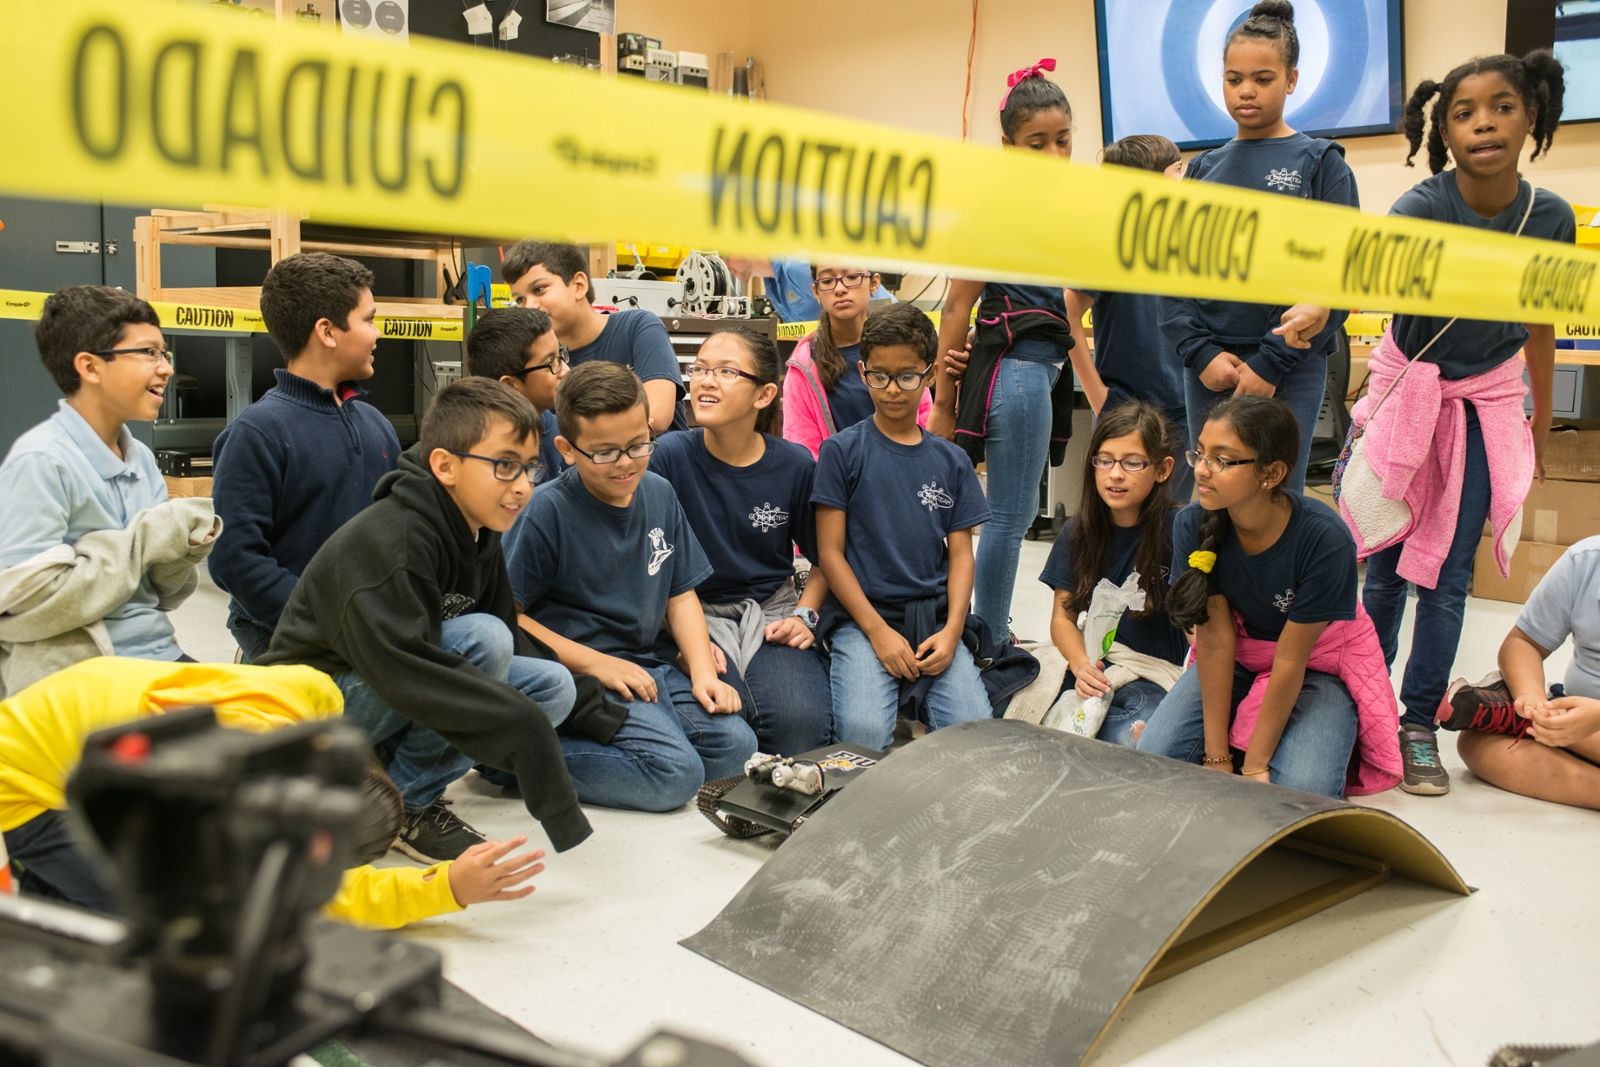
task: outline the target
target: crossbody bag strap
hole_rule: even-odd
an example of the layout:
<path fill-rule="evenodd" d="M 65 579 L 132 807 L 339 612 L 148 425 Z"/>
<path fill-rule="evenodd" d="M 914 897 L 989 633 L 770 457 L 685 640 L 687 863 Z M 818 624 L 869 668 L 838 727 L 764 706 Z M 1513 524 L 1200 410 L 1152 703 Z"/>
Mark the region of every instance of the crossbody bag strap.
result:
<path fill-rule="evenodd" d="M 1368 424 L 1376 415 L 1378 410 L 1398 386 L 1412 365 L 1432 348 L 1437 341 L 1458 321 L 1460 317 L 1453 317 L 1413 356 L 1408 359 L 1405 366 L 1381 396 L 1367 417 Z M 1514 236 L 1521 236 L 1530 217 L 1536 195 L 1536 191 L 1530 185 L 1528 203 Z"/>

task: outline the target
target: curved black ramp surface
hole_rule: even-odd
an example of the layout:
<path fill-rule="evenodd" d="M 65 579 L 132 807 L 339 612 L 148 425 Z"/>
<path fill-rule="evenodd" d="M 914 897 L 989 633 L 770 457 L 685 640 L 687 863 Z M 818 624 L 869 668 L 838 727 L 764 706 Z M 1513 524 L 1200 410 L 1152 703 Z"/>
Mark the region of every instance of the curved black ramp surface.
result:
<path fill-rule="evenodd" d="M 1415 831 L 1388 814 L 1212 771 L 1015 721 L 991 721 L 946 728 L 900 750 L 825 807 L 776 852 L 712 923 L 682 943 L 715 962 L 926 1064 L 1071 1064 L 1085 1060 L 1126 1000 L 1140 987 L 1375 885 L 1391 870 L 1459 894 L 1469 891 L 1448 863 Z"/>

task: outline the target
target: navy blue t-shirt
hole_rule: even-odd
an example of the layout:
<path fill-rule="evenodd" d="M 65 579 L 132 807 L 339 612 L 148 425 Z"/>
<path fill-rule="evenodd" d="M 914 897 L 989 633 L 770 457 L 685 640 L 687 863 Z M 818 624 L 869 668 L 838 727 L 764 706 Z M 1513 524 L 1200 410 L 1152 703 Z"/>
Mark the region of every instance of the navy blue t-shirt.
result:
<path fill-rule="evenodd" d="M 1065 321 L 1068 317 L 1063 289 L 1056 287 L 1021 285 L 991 282 L 985 285 L 980 302 L 1009 302 L 1011 309 L 1042 308 L 1060 316 Z M 1067 351 L 1043 338 L 1035 336 L 1018 339 L 1005 353 L 1005 358 L 1014 358 L 1060 366 L 1067 358 Z"/>
<path fill-rule="evenodd" d="M 1146 294 L 1078 290 L 1081 295 L 1093 299 L 1094 364 L 1109 392 L 1101 414 L 1131 399 L 1145 400 L 1172 416 L 1185 411 L 1183 364 L 1160 327 L 1161 298 Z"/>
<path fill-rule="evenodd" d="M 1282 535 L 1272 546 L 1254 556 L 1244 553 L 1231 527 L 1222 539 L 1210 581 L 1212 595 L 1223 595 L 1244 620 L 1246 632 L 1252 637 L 1276 642 L 1286 622 L 1313 623 L 1355 619 L 1357 578 L 1355 547 L 1350 532 L 1338 514 L 1319 501 L 1290 492 L 1292 515 Z M 1198 547 L 1200 526 L 1206 511 L 1196 502 L 1182 509 L 1175 522 L 1172 581 L 1188 572 L 1188 555 Z"/>
<path fill-rule="evenodd" d="M 858 343 L 842 346 L 838 349 L 846 366 L 832 389 L 827 391 L 829 408 L 834 420 L 836 431 L 856 424 L 871 417 L 874 412 L 870 391 L 861 377 L 859 369 L 861 349 Z"/>
<path fill-rule="evenodd" d="M 1571 206 L 1558 195 L 1524 182 L 1513 202 L 1491 220 L 1481 217 L 1461 198 L 1454 167 L 1420 182 L 1400 197 L 1389 212 L 1393 215 L 1434 220 L 1511 234 L 1515 234 L 1533 195 L 1533 207 L 1521 235 L 1572 244 L 1576 237 L 1576 221 Z M 1453 380 L 1469 377 L 1489 370 L 1514 357 L 1529 338 L 1524 324 L 1462 319 L 1453 324 L 1420 359 L 1439 366 L 1441 378 Z M 1427 345 L 1444 326 L 1449 319 L 1413 315 L 1396 315 L 1392 322 L 1393 336 L 1401 351 L 1409 357 Z"/>
<path fill-rule="evenodd" d="M 869 418 L 822 442 L 811 502 L 846 511 L 846 560 L 872 605 L 899 604 L 940 596 L 946 589 L 948 570 L 946 538 L 952 531 L 967 530 L 988 520 L 989 510 L 970 459 L 958 445 L 925 432 L 915 446 L 890 441 Z"/>
<path fill-rule="evenodd" d="M 541 486 L 555 480 L 567 468 L 567 463 L 554 442 L 559 433 L 558 424 L 554 412 L 546 410 L 540 413 L 539 431 L 540 441 L 540 450 L 539 454 L 543 469 L 539 482 Z"/>
<path fill-rule="evenodd" d="M 656 315 L 643 309 L 630 309 L 608 314 L 602 333 L 590 344 L 570 349 L 569 357 L 572 367 L 598 358 L 631 368 L 641 381 L 666 380 L 674 383 L 677 397 L 681 399 L 685 394 L 682 372 L 665 327 Z M 687 425 L 680 405 L 673 418 L 672 429 L 684 429 Z"/>
<path fill-rule="evenodd" d="M 1349 311 L 1334 308 L 1326 326 L 1308 349 L 1293 349 L 1270 332 L 1279 325 L 1286 306 L 1191 298 L 1162 298 L 1161 307 L 1163 332 L 1184 365 L 1202 369 L 1223 350 L 1233 352 L 1273 384 L 1304 359 L 1326 354 L 1336 344 L 1336 332 L 1342 329 Z M 1352 171 L 1339 144 L 1297 132 L 1283 138 L 1236 139 L 1197 156 L 1188 164 L 1184 181 L 1199 180 L 1349 206 L 1359 206 L 1358 192 Z"/>
<path fill-rule="evenodd" d="M 1125 612 L 1116 630 L 1116 641 L 1135 651 L 1181 665 L 1187 657 L 1188 643 L 1183 633 L 1163 610 L 1146 618 L 1138 618 L 1133 611 Z M 1113 526 L 1103 559 L 1099 577 L 1120 586 L 1135 568 L 1140 531 L 1139 527 L 1122 528 Z M 1069 521 L 1057 535 L 1040 577 L 1043 583 L 1056 591 L 1073 590 L 1075 575 L 1071 539 L 1073 520 Z M 1169 523 L 1177 513 L 1176 507 L 1168 518 Z M 1162 579 L 1166 577 L 1164 565 Z"/>
<path fill-rule="evenodd" d="M 657 659 L 668 599 L 694 588 L 711 575 L 711 568 L 686 519 L 671 486 L 659 475 L 646 471 L 628 508 L 607 506 L 586 489 L 575 467 L 534 493 L 524 514 L 507 535 L 504 544 L 514 595 L 526 614 L 561 636 L 604 653 L 648 661 Z"/>
<path fill-rule="evenodd" d="M 814 520 L 810 500 L 816 463 L 805 446 L 764 434 L 765 453 L 749 467 L 733 467 L 715 458 L 706 447 L 703 428 L 662 436 L 649 467 L 672 485 L 690 525 L 715 571 L 697 590 L 707 603 L 728 603 L 748 598 L 762 602 L 793 576 L 794 546 L 814 560 Z"/>

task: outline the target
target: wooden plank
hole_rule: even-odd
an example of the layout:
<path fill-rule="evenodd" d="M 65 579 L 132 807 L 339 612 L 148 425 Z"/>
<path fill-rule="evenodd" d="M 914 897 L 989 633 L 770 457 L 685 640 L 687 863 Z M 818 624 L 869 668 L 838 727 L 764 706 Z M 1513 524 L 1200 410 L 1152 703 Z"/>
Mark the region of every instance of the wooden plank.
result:
<path fill-rule="evenodd" d="M 154 299 L 153 294 L 161 289 L 160 252 L 157 227 L 158 220 L 148 216 L 139 216 L 134 219 L 136 294 L 144 300 Z"/>

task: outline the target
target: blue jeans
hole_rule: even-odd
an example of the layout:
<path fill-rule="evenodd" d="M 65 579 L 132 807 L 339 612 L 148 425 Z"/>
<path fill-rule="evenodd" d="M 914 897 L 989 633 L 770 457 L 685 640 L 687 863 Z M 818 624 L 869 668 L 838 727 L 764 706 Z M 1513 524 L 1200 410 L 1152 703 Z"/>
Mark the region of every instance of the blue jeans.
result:
<path fill-rule="evenodd" d="M 793 756 L 830 743 L 832 727 L 830 683 L 826 661 L 816 646 L 804 650 L 770 642 L 763 645 L 742 675 L 731 662 L 723 679 L 740 692 L 745 720 L 754 728 L 762 752 Z"/>
<path fill-rule="evenodd" d="M 1104 721 L 1096 735 L 1098 739 L 1126 747 L 1136 747 L 1131 731 L 1136 723 L 1149 720 L 1167 693 L 1158 683 L 1141 678 L 1132 680 L 1115 690 Z"/>
<path fill-rule="evenodd" d="M 1302 493 L 1312 441 L 1326 386 L 1327 358 L 1325 354 L 1303 358 L 1278 384 L 1274 396 L 1291 409 L 1300 430 L 1300 449 L 1296 463 L 1283 484 L 1285 492 Z M 1201 383 L 1198 372 L 1204 368 L 1189 367 L 1185 369 L 1185 395 L 1188 419 L 1188 433 L 1197 441 L 1208 413 L 1214 405 L 1232 394 L 1228 392 L 1214 392 Z M 1235 353 L 1242 360 L 1254 355 L 1254 350 L 1246 349 Z"/>
<path fill-rule="evenodd" d="M 1401 685 L 1402 726 L 1436 729 L 1434 719 L 1447 688 L 1459 642 L 1476 551 L 1489 510 L 1491 491 L 1486 453 L 1477 413 L 1467 402 L 1466 463 L 1456 529 L 1435 589 L 1416 587 L 1417 605 L 1410 652 Z M 1404 542 L 1368 557 L 1363 604 L 1376 629 L 1387 665 L 1393 668 L 1409 583 L 1396 573 Z"/>
<path fill-rule="evenodd" d="M 974 611 L 999 638 L 1010 632 L 1010 610 L 1022 539 L 1038 513 L 1040 484 L 1049 454 L 1052 419 L 1051 392 L 1062 369 L 1058 366 L 1022 359 L 1002 358 L 990 399 L 985 443 L 987 470 L 987 497 L 991 515 L 981 532 L 976 554 Z"/>
<path fill-rule="evenodd" d="M 417 813 L 439 799 L 448 785 L 470 770 L 474 763 L 451 745 L 440 733 L 418 724 L 390 706 L 354 671 L 345 671 L 333 677 L 345 698 L 345 717 L 365 729 L 389 775 L 401 792 L 407 813 Z M 570 714 L 575 700 L 575 686 L 569 670 L 557 663 L 514 656 L 513 634 L 502 620 L 485 614 L 469 614 L 443 622 L 440 647 L 460 655 L 488 677 L 508 683 L 535 701 L 556 726 Z M 511 673 L 514 664 L 517 668 L 514 682 Z"/>
<path fill-rule="evenodd" d="M 897 714 L 899 682 L 879 662 L 869 639 L 854 622 L 842 623 L 831 635 L 831 682 L 834 740 L 886 751 L 892 744 Z M 927 696 L 928 727 L 934 730 L 957 723 L 993 718 L 993 710 L 970 652 L 962 644 L 945 671 L 934 680 Z"/>
<path fill-rule="evenodd" d="M 1188 503 L 1193 495 L 1194 485 L 1194 471 L 1188 464 L 1184 454 L 1189 449 L 1195 446 L 1195 439 L 1198 435 L 1198 429 L 1191 430 L 1186 410 L 1164 412 L 1172 426 L 1172 436 L 1175 462 L 1169 484 L 1173 500 L 1180 505 Z"/>
<path fill-rule="evenodd" d="M 1274 783 L 1310 793 L 1343 798 L 1349 762 L 1357 739 L 1358 723 L 1356 707 L 1347 689 L 1335 676 L 1309 670 L 1268 767 Z M 1138 750 L 1198 764 L 1205 753 L 1202 699 L 1198 668 L 1187 669 L 1150 718 L 1138 745 Z M 1236 665 L 1231 706 L 1235 709 L 1253 683 L 1255 674 Z"/>
<path fill-rule="evenodd" d="M 273 632 L 241 614 L 236 610 L 230 609 L 226 624 L 241 652 L 241 663 L 252 664 L 267 652 Z"/>
<path fill-rule="evenodd" d="M 698 759 L 698 777 L 682 803 L 691 798 L 703 782 L 742 774 L 745 762 L 757 749 L 756 734 L 739 714 L 709 714 L 694 697 L 691 680 L 674 666 L 659 666 L 648 670 L 657 684 L 657 700 L 650 702 L 635 701 L 628 704 L 630 722 L 636 715 L 649 725 L 652 735 L 664 733 L 669 723 L 675 725 L 678 737 L 685 739 Z"/>
<path fill-rule="evenodd" d="M 115 898 L 69 832 L 66 812 L 50 810 L 44 812 L 4 833 L 4 843 L 11 862 L 19 868 L 18 888 L 25 894 L 109 914 L 117 913 Z"/>

